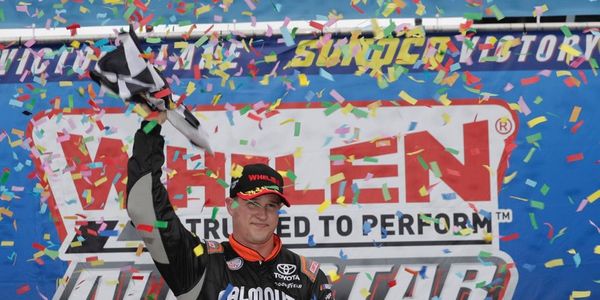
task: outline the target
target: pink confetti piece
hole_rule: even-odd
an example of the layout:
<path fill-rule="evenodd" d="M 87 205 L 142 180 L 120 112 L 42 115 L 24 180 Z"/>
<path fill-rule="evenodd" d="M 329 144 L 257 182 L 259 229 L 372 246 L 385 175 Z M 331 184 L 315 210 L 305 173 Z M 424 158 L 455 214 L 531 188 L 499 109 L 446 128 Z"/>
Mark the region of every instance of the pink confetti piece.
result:
<path fill-rule="evenodd" d="M 343 103 L 345 100 L 345 98 L 341 95 L 334 89 L 333 88 L 330 92 L 330 94 L 334 99 L 340 103 Z"/>
<path fill-rule="evenodd" d="M 581 212 L 586 206 L 588 202 L 588 200 L 587 199 L 583 199 L 579 204 L 577 209 L 576 212 Z"/>
<path fill-rule="evenodd" d="M 522 113 L 526 116 L 528 116 L 531 112 L 530 108 L 529 108 L 524 99 L 521 95 L 518 101 L 518 102 L 518 103 Z"/>
<path fill-rule="evenodd" d="M 244 0 L 246 4 L 250 9 L 251 10 L 255 10 L 256 8 L 256 7 L 252 1 L 250 0 Z"/>
<path fill-rule="evenodd" d="M 595 229 L 596 227 L 597 232 L 600 234 L 600 228 L 591 220 L 589 220 L 589 222 Z"/>
<path fill-rule="evenodd" d="M 514 85 L 510 83 L 507 83 L 504 88 L 503 91 L 506 92 L 507 92 L 513 89 L 514 87 Z"/>

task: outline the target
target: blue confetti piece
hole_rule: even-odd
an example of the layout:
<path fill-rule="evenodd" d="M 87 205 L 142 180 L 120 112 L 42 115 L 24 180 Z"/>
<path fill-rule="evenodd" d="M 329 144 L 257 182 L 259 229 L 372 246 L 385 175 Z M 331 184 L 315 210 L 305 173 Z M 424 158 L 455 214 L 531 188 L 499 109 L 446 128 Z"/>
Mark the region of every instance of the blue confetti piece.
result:
<path fill-rule="evenodd" d="M 347 181 L 343 180 L 345 181 L 340 182 L 339 188 L 338 191 L 338 195 L 344 195 L 345 193 L 345 189 Z"/>
<path fill-rule="evenodd" d="M 386 239 L 388 235 L 388 233 L 385 227 L 382 227 L 381 230 L 381 237 L 382 239 Z"/>
<path fill-rule="evenodd" d="M 326 71 L 322 68 L 319 68 L 319 76 L 320 76 L 326 79 L 331 81 L 335 81 L 332 75 Z"/>
<path fill-rule="evenodd" d="M 367 221 L 366 220 L 363 224 L 362 228 L 363 230 L 363 235 L 368 235 L 371 231 L 371 223 Z"/>
<path fill-rule="evenodd" d="M 403 215 L 403 214 L 402 212 L 398 210 L 396 213 L 396 215 L 398 219 L 402 219 Z"/>
<path fill-rule="evenodd" d="M 573 257 L 573 259 L 575 263 L 576 268 L 578 268 L 581 262 L 581 258 L 579 253 L 576 253 Z"/>
<path fill-rule="evenodd" d="M 294 46 L 295 44 L 295 42 L 291 35 L 288 28 L 283 26 L 281 27 L 280 28 L 280 32 L 285 43 L 287 47 Z"/>
<path fill-rule="evenodd" d="M 226 115 L 231 126 L 234 126 L 235 124 L 233 118 L 233 112 L 231 111 L 226 111 Z"/>
<path fill-rule="evenodd" d="M 221 296 L 220 300 L 226 300 L 233 290 L 234 287 L 233 286 L 231 283 L 228 283 L 228 284 L 224 291 L 223 292 L 222 296 Z"/>
<path fill-rule="evenodd" d="M 287 214 L 287 211 L 283 209 L 278 210 L 278 215 L 283 215 Z"/>
<path fill-rule="evenodd" d="M 524 264 L 523 263 L 522 267 L 527 270 L 531 272 L 537 267 L 535 265 L 527 264 L 528 263 Z"/>
<path fill-rule="evenodd" d="M 530 179 L 526 179 L 526 180 L 525 184 L 533 188 L 536 187 L 537 183 L 537 182 Z"/>
<path fill-rule="evenodd" d="M 344 254 L 343 250 L 341 249 L 340 248 L 339 256 L 342 260 L 346 260 L 348 259 L 348 255 Z"/>
<path fill-rule="evenodd" d="M 426 276 L 425 275 L 427 270 L 427 266 L 422 266 L 419 272 L 419 274 L 422 279 L 426 279 Z"/>
<path fill-rule="evenodd" d="M 442 193 L 442 199 L 445 200 L 455 200 L 456 198 L 456 193 Z"/>
<path fill-rule="evenodd" d="M 173 156 L 173 160 L 172 161 L 174 162 L 178 159 L 180 152 L 179 150 L 176 150 Z"/>
<path fill-rule="evenodd" d="M 308 246 L 311 247 L 312 247 L 316 246 L 316 242 L 314 240 L 314 235 L 312 234 L 308 236 Z"/>
<path fill-rule="evenodd" d="M 409 125 L 408 131 L 413 131 L 416 127 L 417 126 L 417 122 L 412 121 Z"/>
<path fill-rule="evenodd" d="M 487 210 L 480 209 L 479 211 L 479 215 L 480 214 L 484 217 L 489 220 L 491 220 L 491 212 L 485 211 Z"/>
<path fill-rule="evenodd" d="M 117 236 L 119 235 L 119 231 L 117 230 L 104 230 L 99 232 L 99 235 L 104 237 Z"/>
<path fill-rule="evenodd" d="M 311 90 L 309 90 L 306 95 L 305 98 L 309 103 L 312 99 L 313 99 L 316 94 Z"/>
<path fill-rule="evenodd" d="M 448 254 L 452 252 L 452 251 L 446 248 L 444 249 L 443 250 L 444 254 Z"/>

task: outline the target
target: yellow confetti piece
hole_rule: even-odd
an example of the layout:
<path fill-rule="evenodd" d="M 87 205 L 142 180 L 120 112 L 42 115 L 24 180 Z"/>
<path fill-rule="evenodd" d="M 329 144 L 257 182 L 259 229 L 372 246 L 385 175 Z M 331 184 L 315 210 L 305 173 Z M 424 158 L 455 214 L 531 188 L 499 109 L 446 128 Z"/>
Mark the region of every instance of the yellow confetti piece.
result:
<path fill-rule="evenodd" d="M 544 116 L 540 116 L 538 117 L 537 117 L 528 121 L 527 123 L 529 128 L 532 128 L 541 123 L 543 123 L 547 121 L 547 118 Z"/>
<path fill-rule="evenodd" d="M 45 233 L 43 237 L 43 239 L 47 241 L 48 239 L 49 241 L 51 237 L 49 233 Z"/>
<path fill-rule="evenodd" d="M 517 103 L 509 103 L 509 108 L 512 110 L 516 111 L 520 111 L 520 105 Z"/>
<path fill-rule="evenodd" d="M 75 242 L 71 242 L 70 246 L 73 248 L 82 246 L 82 243 L 79 241 L 73 241 Z"/>
<path fill-rule="evenodd" d="M 144 246 L 142 243 L 139 243 L 137 246 L 136 252 L 135 255 L 139 257 L 142 254 Z"/>
<path fill-rule="evenodd" d="M 444 122 L 444 124 L 449 124 L 451 121 L 451 116 L 447 113 L 443 113 L 442 116 L 442 118 Z"/>
<path fill-rule="evenodd" d="M 573 123 L 576 122 L 579 117 L 581 111 L 581 107 L 577 106 L 574 106 L 569 119 L 569 122 Z"/>
<path fill-rule="evenodd" d="M 91 261 L 90 264 L 92 267 L 96 267 L 99 266 L 104 265 L 104 260 L 99 259 L 97 260 Z"/>
<path fill-rule="evenodd" d="M 503 183 L 506 184 L 510 183 L 516 176 L 518 173 L 519 172 L 515 171 L 509 175 L 504 177 L 503 179 Z"/>
<path fill-rule="evenodd" d="M 267 74 L 265 75 L 264 75 L 262 80 L 261 80 L 258 82 L 262 85 L 268 85 L 269 83 L 269 75 Z"/>
<path fill-rule="evenodd" d="M 107 285 L 114 285 L 116 286 L 119 282 L 119 280 L 115 279 L 113 280 L 106 280 L 105 283 Z"/>
<path fill-rule="evenodd" d="M 293 154 L 293 157 L 296 158 L 300 158 L 302 155 L 303 147 L 297 147 Z"/>
<path fill-rule="evenodd" d="M 341 172 L 332 176 L 328 177 L 327 182 L 330 186 L 331 185 L 335 183 L 339 182 L 346 179 L 344 173 Z"/>
<path fill-rule="evenodd" d="M 278 61 L 277 60 L 277 55 L 275 54 L 269 54 L 271 55 L 266 55 L 264 58 L 265 62 L 269 63 L 274 62 Z"/>
<path fill-rule="evenodd" d="M 428 195 L 429 193 L 426 187 L 425 186 L 421 186 L 419 190 L 419 193 L 421 197 L 424 197 Z"/>
<path fill-rule="evenodd" d="M 342 204 L 343 205 L 345 201 L 345 196 L 340 196 L 336 199 L 336 203 L 338 204 Z"/>
<path fill-rule="evenodd" d="M 203 5 L 197 8 L 196 9 L 194 13 L 196 17 L 197 17 L 202 14 L 209 12 L 211 10 L 211 6 L 209 5 Z"/>
<path fill-rule="evenodd" d="M 331 201 L 329 199 L 325 199 L 319 206 L 317 209 L 318 213 L 322 213 L 331 205 Z"/>
<path fill-rule="evenodd" d="M 571 77 L 573 76 L 571 72 L 570 71 L 562 70 L 558 70 L 560 71 L 556 71 L 557 77 L 561 77 L 566 76 Z"/>
<path fill-rule="evenodd" d="M 36 259 L 41 257 L 45 255 L 45 252 L 43 251 L 39 251 L 35 253 L 34 252 L 33 258 Z"/>
<path fill-rule="evenodd" d="M 587 298 L 591 296 L 591 291 L 587 290 L 589 291 L 572 291 L 571 296 L 570 294 L 569 300 L 581 298 Z"/>
<path fill-rule="evenodd" d="M 242 175 L 243 170 L 243 166 L 237 164 L 233 164 L 232 167 L 231 172 L 231 176 L 234 178 L 240 178 Z"/>
<path fill-rule="evenodd" d="M 567 252 L 570 254 L 574 255 L 577 254 L 576 250 L 574 249 L 569 249 Z"/>
<path fill-rule="evenodd" d="M 72 81 L 60 81 L 59 84 L 60 87 L 69 87 L 73 86 L 73 85 Z"/>
<path fill-rule="evenodd" d="M 447 96 L 447 94 L 444 94 L 440 96 L 439 101 L 445 106 L 449 106 L 452 102 Z"/>
<path fill-rule="evenodd" d="M 340 277 L 337 273 L 336 271 L 332 270 L 328 272 L 328 276 L 329 276 L 331 282 L 336 282 Z"/>
<path fill-rule="evenodd" d="M 403 90 L 399 93 L 399 97 L 403 100 L 407 102 L 412 105 L 415 105 L 417 102 L 418 101 Z"/>
<path fill-rule="evenodd" d="M 106 176 L 103 177 L 99 179 L 94 182 L 94 186 L 97 187 L 102 184 L 108 180 Z"/>
<path fill-rule="evenodd" d="M 560 259 L 555 259 L 548 261 L 544 264 L 546 268 L 552 268 L 565 265 L 563 259 L 558 258 Z"/>
<path fill-rule="evenodd" d="M 596 245 L 594 249 L 594 253 L 597 254 L 599 254 L 600 256 L 600 245 Z"/>
<path fill-rule="evenodd" d="M 196 257 L 198 257 L 204 254 L 204 249 L 202 245 L 200 244 L 194 248 L 193 251 Z"/>
<path fill-rule="evenodd" d="M 590 202 L 588 203 L 593 203 L 595 201 L 599 198 L 600 198 L 600 189 L 599 189 L 585 198 Z"/>
<path fill-rule="evenodd" d="M 473 232 L 473 230 L 474 229 L 466 227 L 468 228 L 466 228 L 462 229 L 458 232 L 463 236 L 471 235 Z"/>
<path fill-rule="evenodd" d="M 269 110 L 273 111 L 273 110 L 277 109 L 280 105 L 282 100 L 281 98 L 278 98 L 275 103 L 272 104 L 269 108 Z"/>
<path fill-rule="evenodd" d="M 345 115 L 349 114 L 354 108 L 354 106 L 352 104 L 348 103 L 347 105 L 342 108 L 341 112 Z"/>
<path fill-rule="evenodd" d="M 280 125 L 284 125 L 292 122 L 295 122 L 295 119 L 291 118 L 285 120 L 281 122 L 280 121 Z"/>
<path fill-rule="evenodd" d="M 10 247 L 14 246 L 14 241 L 13 241 L 3 240 L 5 241 L 1 241 L 0 246 L 5 247 Z"/>
<path fill-rule="evenodd" d="M 196 86 L 194 82 L 190 81 L 186 87 L 186 95 L 190 95 L 196 90 Z"/>
<path fill-rule="evenodd" d="M 177 49 L 184 49 L 188 47 L 189 46 L 188 42 L 183 41 L 179 41 L 174 43 L 174 48 Z"/>
<path fill-rule="evenodd" d="M 148 112 L 139 104 L 137 102 L 133 109 L 134 113 L 135 112 L 143 118 L 145 119 L 148 116 Z"/>
<path fill-rule="evenodd" d="M 569 54 L 575 57 L 581 56 L 582 53 L 578 50 L 569 45 L 569 44 L 564 43 L 559 46 L 560 50 Z"/>
<path fill-rule="evenodd" d="M 371 294 L 367 288 L 361 288 L 360 292 L 361 296 L 365 298 L 369 296 Z"/>

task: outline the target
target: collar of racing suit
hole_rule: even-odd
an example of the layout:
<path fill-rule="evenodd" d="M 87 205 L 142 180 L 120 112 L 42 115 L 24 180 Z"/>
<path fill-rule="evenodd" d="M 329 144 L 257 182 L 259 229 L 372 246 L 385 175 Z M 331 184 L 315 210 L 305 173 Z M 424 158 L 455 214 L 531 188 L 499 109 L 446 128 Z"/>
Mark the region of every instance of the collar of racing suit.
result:
<path fill-rule="evenodd" d="M 250 248 L 245 246 L 237 241 L 233 236 L 233 233 L 229 237 L 230 244 L 236 253 L 241 256 L 244 260 L 252 262 L 256 262 L 269 261 L 275 258 L 279 253 L 281 249 L 282 245 L 280 238 L 275 234 L 273 234 L 274 247 L 271 252 L 267 257 L 263 257 L 260 253 Z"/>

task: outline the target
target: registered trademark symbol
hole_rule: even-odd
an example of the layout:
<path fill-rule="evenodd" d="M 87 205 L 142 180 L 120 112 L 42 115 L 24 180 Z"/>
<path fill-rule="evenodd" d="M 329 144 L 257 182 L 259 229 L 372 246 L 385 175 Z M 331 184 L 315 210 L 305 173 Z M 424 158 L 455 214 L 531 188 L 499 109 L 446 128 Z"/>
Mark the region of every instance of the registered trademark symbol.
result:
<path fill-rule="evenodd" d="M 507 134 L 511 132 L 512 132 L 513 126 L 513 124 L 510 119 L 506 118 L 500 118 L 496 121 L 495 126 L 495 128 L 498 133 L 503 134 Z"/>

